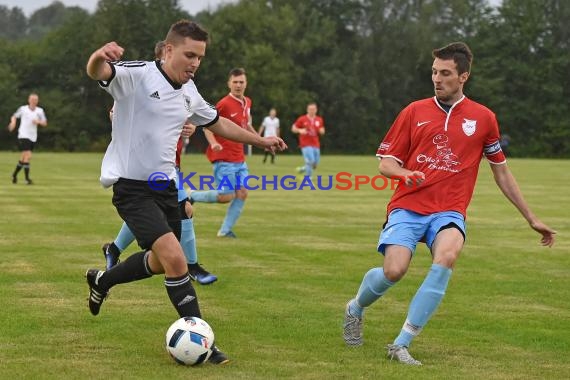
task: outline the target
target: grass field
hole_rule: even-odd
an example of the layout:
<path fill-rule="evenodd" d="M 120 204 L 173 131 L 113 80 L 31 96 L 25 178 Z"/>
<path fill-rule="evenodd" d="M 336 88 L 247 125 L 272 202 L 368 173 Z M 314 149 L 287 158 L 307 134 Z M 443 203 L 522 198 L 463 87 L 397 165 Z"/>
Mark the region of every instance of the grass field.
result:
<path fill-rule="evenodd" d="M 67 154 L 35 153 L 32 163 L 33 186 L 10 184 L 10 175 L 19 155 L 14 152 L 1 152 L 0 157 L 0 291 L 0 379 L 377 379 L 564 379 L 570 372 L 570 246 L 567 238 L 570 227 L 570 160 L 510 160 L 510 165 L 535 213 L 558 230 L 558 241 L 553 249 L 539 247 L 539 238 L 495 187 L 487 164 L 483 164 L 468 220 L 468 239 L 444 301 L 420 337 L 413 344 L 410 352 L 425 365 L 414 369 L 385 359 L 384 346 L 395 338 L 405 318 L 408 303 L 429 268 L 430 258 L 425 246 L 421 246 L 406 277 L 366 313 L 364 347 L 346 348 L 340 333 L 345 302 L 354 295 L 366 270 L 382 264 L 375 247 L 390 191 L 375 191 L 369 187 L 356 191 L 252 191 L 235 231 L 239 240 L 225 240 L 214 237 L 227 207 L 222 205 L 197 204 L 195 221 L 200 261 L 221 279 L 212 286 L 197 286 L 204 317 L 213 327 L 220 346 L 233 360 L 230 365 L 189 368 L 176 365 L 165 353 L 164 332 L 177 316 L 166 296 L 161 276 L 114 288 L 98 317 L 90 316 L 87 307 L 88 290 L 83 275 L 87 268 L 104 266 L 100 246 L 114 237 L 122 223 L 111 204 L 111 191 L 103 190 L 98 183 L 101 154 Z M 324 155 L 318 174 L 326 175 L 344 171 L 356 174 L 376 175 L 375 157 Z M 259 154 L 248 159 L 252 175 L 286 175 L 301 162 L 299 154 L 278 156 L 277 165 L 262 165 Z M 210 175 L 210 166 L 202 155 L 185 155 L 182 168 Z"/>

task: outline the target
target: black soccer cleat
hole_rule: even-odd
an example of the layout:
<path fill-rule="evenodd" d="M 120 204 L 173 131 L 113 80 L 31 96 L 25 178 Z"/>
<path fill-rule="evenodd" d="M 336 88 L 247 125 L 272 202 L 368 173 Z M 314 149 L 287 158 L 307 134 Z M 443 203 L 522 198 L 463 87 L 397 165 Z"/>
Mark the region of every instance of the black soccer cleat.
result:
<path fill-rule="evenodd" d="M 119 258 L 120 254 L 121 253 L 113 242 L 109 243 L 105 243 L 102 247 L 103 254 L 105 258 L 106 262 L 106 270 L 109 270 L 120 262 Z"/>
<path fill-rule="evenodd" d="M 102 290 L 98 285 L 98 281 L 101 276 L 104 272 L 100 271 L 97 269 L 88 269 L 85 275 L 90 291 L 88 303 L 91 314 L 95 316 L 98 315 L 102 304 L 108 294 L 108 290 Z"/>
<path fill-rule="evenodd" d="M 16 176 L 12 176 L 12 182 L 13 184 L 17 184 L 17 177 Z"/>
<path fill-rule="evenodd" d="M 218 280 L 217 276 L 211 273 L 206 270 L 198 263 L 188 264 L 188 268 L 191 278 L 195 280 L 202 285 L 208 285 Z"/>
<path fill-rule="evenodd" d="M 26 184 L 28 185 L 32 185 L 33 183 L 34 182 L 30 179 L 26 179 Z"/>
<path fill-rule="evenodd" d="M 217 346 L 214 344 L 212 348 L 212 353 L 208 360 L 209 362 L 213 364 L 220 365 L 229 363 L 229 359 L 223 352 L 219 350 Z"/>

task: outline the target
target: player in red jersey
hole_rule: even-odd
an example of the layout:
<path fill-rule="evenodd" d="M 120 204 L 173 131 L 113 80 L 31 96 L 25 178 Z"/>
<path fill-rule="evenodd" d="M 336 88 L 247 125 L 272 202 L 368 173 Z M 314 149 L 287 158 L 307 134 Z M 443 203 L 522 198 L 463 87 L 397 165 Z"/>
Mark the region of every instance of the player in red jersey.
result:
<path fill-rule="evenodd" d="M 191 193 L 191 200 L 195 202 L 218 203 L 227 203 L 231 202 L 221 227 L 217 234 L 218 237 L 236 238 L 233 228 L 242 212 L 248 192 L 244 185 L 243 181 L 248 175 L 248 168 L 245 161 L 243 144 L 228 140 L 205 129 L 205 134 L 209 144 L 206 154 L 212 165 L 217 186 L 215 190 L 195 191 Z M 219 115 L 229 119 L 242 128 L 257 134 L 252 125 L 251 112 L 252 103 L 250 98 L 244 95 L 247 85 L 246 71 L 242 68 L 234 68 L 229 72 L 228 86 L 231 92 L 216 104 Z"/>
<path fill-rule="evenodd" d="M 424 241 L 432 253 L 433 262 L 429 272 L 410 304 L 407 317 L 399 335 L 387 348 L 389 357 L 410 365 L 422 365 L 407 352 L 412 339 L 420 333 L 442 300 L 455 263 L 462 249 L 466 235 L 465 224 L 466 210 L 472 196 L 480 162 L 483 156 L 489 161 L 497 185 L 528 222 L 530 227 L 542 235 L 541 244 L 549 247 L 553 245 L 555 231 L 541 221 L 532 213 L 507 165 L 499 143 L 499 128 L 494 113 L 487 108 L 465 97 L 462 89 L 470 74 L 472 53 L 466 44 L 458 42 L 433 51 L 432 80 L 436 96 L 411 103 L 401 112 L 380 145 L 376 155 L 381 159 L 379 169 L 383 175 L 402 179 L 388 205 L 388 219 L 380 236 L 377 250 L 384 255 L 384 266 L 372 269 L 366 273 L 356 296 L 346 306 L 343 337 L 348 345 L 362 345 L 362 321 L 364 309 L 381 297 L 385 292 L 406 274 L 418 241 Z"/>
<path fill-rule="evenodd" d="M 292 126 L 291 131 L 294 133 L 299 135 L 299 146 L 301 149 L 305 164 L 305 165 L 297 168 L 297 171 L 305 175 L 310 177 L 320 161 L 320 136 L 325 135 L 325 127 L 323 118 L 317 115 L 318 108 L 316 103 L 309 103 L 307 106 L 307 114 L 299 117 L 297 119 Z"/>

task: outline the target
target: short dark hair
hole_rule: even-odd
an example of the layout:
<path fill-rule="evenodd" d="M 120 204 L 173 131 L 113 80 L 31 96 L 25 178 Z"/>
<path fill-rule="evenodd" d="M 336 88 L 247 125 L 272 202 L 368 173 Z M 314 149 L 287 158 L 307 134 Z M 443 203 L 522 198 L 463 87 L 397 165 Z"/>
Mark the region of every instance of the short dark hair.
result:
<path fill-rule="evenodd" d="M 166 44 L 165 41 L 160 41 L 156 43 L 154 50 L 155 57 L 159 60 L 163 58 L 164 52 L 164 48 Z"/>
<path fill-rule="evenodd" d="M 180 43 L 183 39 L 188 37 L 196 41 L 201 41 L 208 42 L 208 34 L 201 26 L 194 22 L 184 19 L 182 19 L 171 25 L 165 39 L 165 43 L 169 43 L 175 45 Z"/>
<path fill-rule="evenodd" d="M 457 67 L 458 75 L 466 72 L 470 72 L 473 58 L 473 54 L 467 44 L 463 42 L 455 42 L 447 45 L 441 48 L 435 49 L 432 52 L 432 57 L 447 60 L 453 59 Z"/>
<path fill-rule="evenodd" d="M 228 78 L 234 77 L 237 76 L 246 75 L 246 70 L 243 68 L 234 68 L 230 70 Z"/>

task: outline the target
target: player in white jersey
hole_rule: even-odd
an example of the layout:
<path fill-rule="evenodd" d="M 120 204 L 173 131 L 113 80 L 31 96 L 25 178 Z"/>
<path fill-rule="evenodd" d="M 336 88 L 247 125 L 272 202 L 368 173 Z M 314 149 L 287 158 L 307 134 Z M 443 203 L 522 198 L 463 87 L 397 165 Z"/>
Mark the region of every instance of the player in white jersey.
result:
<path fill-rule="evenodd" d="M 260 136 L 268 137 L 269 136 L 280 136 L 280 122 L 278 117 L 277 119 L 277 112 L 275 108 L 270 108 L 269 115 L 264 118 L 258 132 Z M 265 164 L 269 154 L 271 156 L 271 163 L 274 164 L 275 156 L 275 152 L 271 152 L 266 149 L 263 161 Z"/>
<path fill-rule="evenodd" d="M 90 290 L 89 307 L 92 314 L 97 315 L 104 299 L 114 285 L 140 280 L 156 274 L 165 273 L 165 284 L 170 301 L 181 317 L 193 316 L 201 317 L 196 293 L 191 283 L 185 258 L 179 241 L 181 225 L 176 185 L 173 179 L 176 175 L 175 158 L 176 147 L 183 125 L 187 120 L 200 127 L 208 127 L 214 132 L 227 138 L 269 149 L 285 149 L 287 145 L 279 138 L 262 138 L 236 127 L 232 122 L 218 116 L 217 111 L 207 104 L 198 92 L 192 80 L 205 54 L 208 35 L 197 23 L 182 20 L 172 25 L 165 39 L 164 62 L 115 62 L 122 57 L 124 49 L 115 42 L 109 42 L 94 52 L 87 63 L 87 74 L 112 95 L 115 101 L 111 142 L 104 157 L 101 170 L 101 182 L 105 188 L 113 185 L 113 202 L 119 214 L 132 231 L 143 251 L 134 254 L 108 271 L 89 269 L 86 274 Z M 210 361 L 219 364 L 227 362 L 227 357 L 214 346 Z"/>
<path fill-rule="evenodd" d="M 20 125 L 18 131 L 18 143 L 21 154 L 20 159 L 13 173 L 12 179 L 12 183 L 16 184 L 19 171 L 24 168 L 26 183 L 30 186 L 33 182 L 29 177 L 30 167 L 30 163 L 35 143 L 37 140 L 37 130 L 38 126 L 47 127 L 47 119 L 43 109 L 37 106 L 40 99 L 37 94 L 31 93 L 28 98 L 28 105 L 20 106 L 13 115 L 8 126 L 10 133 L 15 129 L 17 119 L 20 119 Z"/>
<path fill-rule="evenodd" d="M 192 205 L 182 183 L 178 188 L 178 199 L 181 216 L 181 235 L 180 242 L 187 260 L 190 276 L 202 285 L 207 285 L 217 281 L 217 276 L 207 271 L 198 261 L 198 255 L 196 245 L 196 239 L 194 229 Z M 118 263 L 120 255 L 130 244 L 134 242 L 135 236 L 124 221 L 119 231 L 113 242 L 106 243 L 101 247 L 106 261 L 106 269 L 108 270 Z M 175 164 L 180 168 L 183 145 L 183 139 L 188 139 L 194 132 L 196 128 L 193 124 L 185 122 L 177 147 Z M 163 61 L 165 41 L 159 41 L 155 46 L 154 52 L 156 60 Z M 110 110 L 110 119 L 112 123 L 114 110 Z"/>

